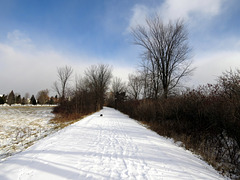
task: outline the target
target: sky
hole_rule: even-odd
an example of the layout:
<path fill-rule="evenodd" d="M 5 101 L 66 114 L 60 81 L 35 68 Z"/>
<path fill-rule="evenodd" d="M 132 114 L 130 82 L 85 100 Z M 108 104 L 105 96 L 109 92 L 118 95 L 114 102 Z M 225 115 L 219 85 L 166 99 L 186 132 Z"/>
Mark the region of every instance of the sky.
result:
<path fill-rule="evenodd" d="M 74 77 L 79 76 L 84 76 L 84 70 L 91 65 L 100 64 L 109 64 L 113 69 L 113 75 L 127 81 L 128 74 L 135 72 L 141 61 L 141 55 L 142 49 L 133 44 L 131 29 L 139 25 L 144 25 L 146 17 L 156 14 L 160 15 L 164 22 L 173 21 L 179 18 L 184 19 L 188 32 L 189 44 L 192 49 L 192 67 L 196 68 L 192 76 L 184 82 L 187 87 L 197 87 L 198 85 L 216 82 L 217 77 L 227 70 L 240 68 L 240 1 L 236 0 L 123 0 L 5 0 L 0 0 L 0 94 L 8 94 L 11 90 L 24 96 L 27 93 L 36 95 L 38 91 L 45 89 L 49 89 L 53 95 L 55 93 L 52 89 L 53 84 L 57 79 L 57 68 L 62 67 L 66 65 L 71 66 L 74 70 L 72 81 L 74 84 Z"/>

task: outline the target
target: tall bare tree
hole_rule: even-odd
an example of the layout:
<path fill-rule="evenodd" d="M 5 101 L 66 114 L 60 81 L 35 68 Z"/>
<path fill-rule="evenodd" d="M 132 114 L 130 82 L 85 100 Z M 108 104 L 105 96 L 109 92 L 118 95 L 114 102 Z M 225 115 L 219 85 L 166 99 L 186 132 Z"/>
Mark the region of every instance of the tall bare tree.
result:
<path fill-rule="evenodd" d="M 123 82 L 121 78 L 115 77 L 112 82 L 112 85 L 111 90 L 113 94 L 114 94 L 118 93 L 116 92 L 121 93 L 126 91 L 126 86 L 124 82 Z"/>
<path fill-rule="evenodd" d="M 115 77 L 112 82 L 111 85 L 111 92 L 110 99 L 111 99 L 113 103 L 114 101 L 114 106 L 117 110 L 118 106 L 118 104 L 123 102 L 125 98 L 126 94 L 126 92 L 127 88 L 125 83 L 123 82 L 121 78 Z"/>
<path fill-rule="evenodd" d="M 167 24 L 164 23 L 158 15 L 154 17 L 146 19 L 146 26 L 138 26 L 132 29 L 132 34 L 134 38 L 134 43 L 144 48 L 143 58 L 148 62 L 144 64 L 148 70 L 155 93 L 154 94 L 154 98 L 158 98 L 159 96 L 163 95 L 164 98 L 167 98 L 171 90 L 177 86 L 182 78 L 189 75 L 192 70 L 190 67 L 191 63 L 190 58 L 190 54 L 191 50 L 188 44 L 188 33 L 182 20 L 178 20 L 174 22 L 171 21 Z M 163 91 L 161 94 L 160 87 Z"/>
<path fill-rule="evenodd" d="M 107 90 L 109 86 L 112 76 L 112 69 L 107 65 L 102 64 L 98 65 L 93 65 L 90 67 L 85 71 L 86 79 L 87 85 L 88 83 L 89 90 L 93 92 L 95 100 L 95 104 L 96 108 L 95 109 L 97 110 L 102 108 L 104 103 L 104 97 Z"/>
<path fill-rule="evenodd" d="M 67 86 L 73 72 L 73 69 L 69 66 L 64 66 L 66 67 L 62 67 L 57 69 L 58 81 L 55 82 L 53 86 L 54 89 L 58 94 L 62 102 L 64 99 L 65 101 L 66 95 Z M 60 86 L 59 84 L 60 82 Z"/>
<path fill-rule="evenodd" d="M 136 100 L 140 98 L 140 95 L 143 89 L 144 82 L 141 76 L 139 75 L 130 74 L 128 77 L 128 93 L 129 97 Z"/>

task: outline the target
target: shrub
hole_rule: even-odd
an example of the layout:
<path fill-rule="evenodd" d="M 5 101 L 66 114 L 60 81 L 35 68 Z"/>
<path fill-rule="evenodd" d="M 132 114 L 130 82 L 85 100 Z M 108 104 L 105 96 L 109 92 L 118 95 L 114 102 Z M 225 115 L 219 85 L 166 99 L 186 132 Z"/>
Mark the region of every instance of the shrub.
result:
<path fill-rule="evenodd" d="M 218 84 L 202 86 L 194 90 L 185 92 L 180 96 L 173 97 L 166 99 L 153 100 L 127 101 L 122 104 L 119 108 L 123 112 L 138 120 L 148 124 L 150 128 L 161 135 L 173 138 L 177 141 L 182 141 L 185 147 L 200 155 L 217 169 L 234 178 L 240 177 L 240 118 L 240 102 L 236 99 L 240 98 L 240 94 L 231 93 L 229 97 L 229 91 L 223 88 L 221 83 Z M 236 92 L 236 85 L 234 90 Z"/>

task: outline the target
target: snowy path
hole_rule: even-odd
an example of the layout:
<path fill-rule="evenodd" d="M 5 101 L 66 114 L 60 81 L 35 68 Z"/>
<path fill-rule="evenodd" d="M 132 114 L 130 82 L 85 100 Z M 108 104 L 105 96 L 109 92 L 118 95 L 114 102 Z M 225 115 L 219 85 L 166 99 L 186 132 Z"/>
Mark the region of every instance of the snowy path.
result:
<path fill-rule="evenodd" d="M 40 141 L 24 152 L 18 154 L 1 163 L 0 164 L 0 180 L 19 180 L 68 179 L 155 179 L 153 180 L 168 179 L 223 179 L 219 174 L 204 162 L 200 160 L 190 153 L 175 145 L 170 141 L 143 127 L 133 120 L 124 115 L 119 112 L 109 108 L 104 108 L 103 110 L 88 117 Z M 102 118 L 98 115 L 102 113 Z"/>

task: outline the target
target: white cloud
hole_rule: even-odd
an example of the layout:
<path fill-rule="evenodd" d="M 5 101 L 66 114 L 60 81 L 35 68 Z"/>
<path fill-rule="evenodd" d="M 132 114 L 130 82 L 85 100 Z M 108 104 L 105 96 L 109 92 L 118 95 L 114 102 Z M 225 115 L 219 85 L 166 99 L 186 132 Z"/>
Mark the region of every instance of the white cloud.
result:
<path fill-rule="evenodd" d="M 129 22 L 129 26 L 127 28 L 128 33 L 130 29 L 135 27 L 139 24 L 144 26 L 146 17 L 153 15 L 157 13 L 161 16 L 163 20 L 167 21 L 168 20 L 174 20 L 179 18 L 183 18 L 188 21 L 190 21 L 193 23 L 198 23 L 195 21 L 202 21 L 202 19 L 211 19 L 211 18 L 220 14 L 223 8 L 223 4 L 227 1 L 225 0 L 171 0 L 166 0 L 161 4 L 158 5 L 160 6 L 151 7 L 144 5 L 137 4 L 132 8 L 133 13 L 131 17 Z"/>
<path fill-rule="evenodd" d="M 32 41 L 27 35 L 23 33 L 19 30 L 15 30 L 12 32 L 8 32 L 7 37 L 11 45 L 26 49 L 32 48 L 35 46 L 32 43 Z"/>
<path fill-rule="evenodd" d="M 32 94 L 36 94 L 40 90 L 48 88 L 50 91 L 53 84 L 57 79 L 57 67 L 61 67 L 66 65 L 70 66 L 74 69 L 74 73 L 79 74 L 79 73 L 83 74 L 85 68 L 97 61 L 94 58 L 85 56 L 75 56 L 65 55 L 53 50 L 43 50 L 39 49 L 34 51 L 22 51 L 20 50 L 5 44 L 0 44 L 0 76 L 1 88 L 0 90 L 1 94 L 8 93 L 12 90 L 19 93 L 23 95 L 27 92 Z"/>
<path fill-rule="evenodd" d="M 131 67 L 125 66 L 114 66 L 113 69 L 113 75 L 114 77 L 118 77 L 122 79 L 123 82 L 128 82 L 128 75 L 131 74 L 132 74 L 137 70 Z"/>
<path fill-rule="evenodd" d="M 35 94 L 40 90 L 48 88 L 51 88 L 51 84 L 55 81 L 56 77 L 56 66 L 66 65 L 64 64 L 67 63 L 66 59 L 55 52 L 23 52 L 12 47 L 4 44 L 0 44 L 0 71 L 1 93 L 8 93 L 13 90 L 24 95 L 24 93 L 29 92 Z"/>
<path fill-rule="evenodd" d="M 0 90 L 0 94 L 8 94 L 12 89 L 16 93 L 23 95 L 27 92 L 36 95 L 38 91 L 48 88 L 50 91 L 53 84 L 57 79 L 57 67 L 61 67 L 66 65 L 71 66 L 74 70 L 74 75 L 76 74 L 84 76 L 84 70 L 88 67 L 93 64 L 106 63 L 110 63 L 114 60 L 105 59 L 84 54 L 64 54 L 52 48 L 48 49 L 35 45 L 30 38 L 23 38 L 19 31 L 15 31 L 14 33 L 9 33 L 8 38 L 12 40 L 9 44 L 0 42 L 0 79 L 1 85 Z M 114 76 L 117 76 L 125 80 L 132 69 L 123 65 L 119 59 L 115 59 L 114 62 L 119 62 L 114 64 L 113 71 Z M 30 47 L 25 45 L 29 43 L 33 46 Z M 52 92 L 50 93 L 53 95 L 56 93 Z"/>
<path fill-rule="evenodd" d="M 233 70 L 237 68 L 240 69 L 240 52 L 235 50 L 230 50 L 226 51 L 217 51 L 209 53 L 208 53 L 203 56 L 196 57 L 193 66 L 197 68 L 194 73 L 194 74 L 191 78 L 191 80 L 187 83 L 189 86 L 196 85 L 194 86 L 203 85 L 209 83 L 216 83 L 216 79 L 224 72 L 227 70 L 233 69 Z"/>
<path fill-rule="evenodd" d="M 127 31 L 130 32 L 132 27 L 136 27 L 138 25 L 144 25 L 145 23 L 146 18 L 149 14 L 151 10 L 147 7 L 143 5 L 138 5 L 138 4 L 134 6 L 132 10 L 133 14 L 131 18 L 130 19 L 129 26 L 127 27 Z"/>
<path fill-rule="evenodd" d="M 159 9 L 160 13 L 164 18 L 169 19 L 176 19 L 178 18 L 191 19 L 192 16 L 200 16 L 204 18 L 209 18 L 213 17 L 217 15 L 221 12 L 221 7 L 225 0 L 180 0 L 182 1 L 176 0 L 166 0 L 161 6 Z"/>

